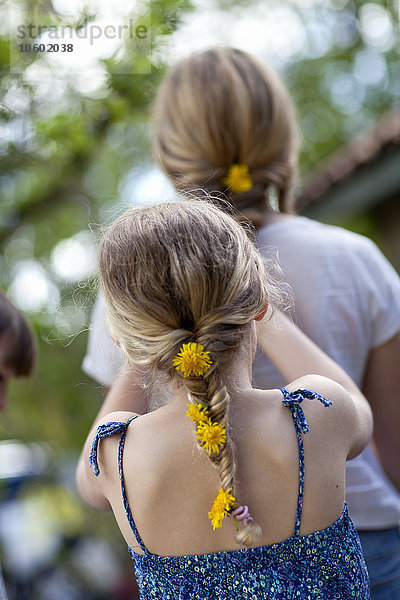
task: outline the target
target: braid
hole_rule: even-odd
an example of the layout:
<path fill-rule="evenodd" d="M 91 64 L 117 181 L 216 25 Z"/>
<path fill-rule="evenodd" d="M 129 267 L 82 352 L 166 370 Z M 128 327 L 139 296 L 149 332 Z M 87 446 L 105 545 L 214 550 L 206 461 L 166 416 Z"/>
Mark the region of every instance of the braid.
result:
<path fill-rule="evenodd" d="M 236 469 L 235 448 L 229 434 L 229 424 L 228 415 L 230 400 L 230 396 L 219 372 L 218 367 L 214 364 L 204 377 L 183 380 L 191 404 L 203 403 L 207 408 L 207 412 L 212 422 L 224 427 L 226 434 L 226 442 L 220 447 L 218 452 L 209 453 L 209 459 L 220 477 L 222 490 L 233 495 L 236 500 L 236 483 L 235 479 Z M 256 545 L 261 535 L 261 528 L 253 520 L 236 533 L 235 539 L 238 544 L 249 547 Z M 197 440 L 198 448 L 204 450 L 199 440 Z"/>
<path fill-rule="evenodd" d="M 225 385 L 221 378 L 216 366 L 206 379 L 208 391 L 209 405 L 209 410 L 211 418 L 222 424 L 226 424 L 229 405 L 230 401 L 230 397 Z"/>
<path fill-rule="evenodd" d="M 188 393 L 188 398 L 193 404 L 197 404 L 199 401 L 206 405 L 208 414 L 213 422 L 225 427 L 227 439 L 220 449 L 218 453 L 211 453 L 209 457 L 213 465 L 217 471 L 221 480 L 221 487 L 226 491 L 232 490 L 234 494 L 234 481 L 236 466 L 233 444 L 229 437 L 228 422 L 228 412 L 230 400 L 229 394 L 220 376 L 217 368 L 214 368 L 210 374 L 205 378 L 199 379 L 185 379 L 184 384 Z M 201 445 L 198 440 L 198 447 L 203 449 Z"/>

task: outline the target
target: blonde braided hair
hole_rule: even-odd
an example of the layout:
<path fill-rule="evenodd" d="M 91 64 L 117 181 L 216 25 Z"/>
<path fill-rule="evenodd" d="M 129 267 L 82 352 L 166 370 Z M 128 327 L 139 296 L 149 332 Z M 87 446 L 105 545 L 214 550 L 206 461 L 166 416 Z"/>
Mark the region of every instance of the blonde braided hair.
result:
<path fill-rule="evenodd" d="M 218 452 L 210 453 L 209 458 L 220 478 L 222 490 L 236 492 L 235 476 L 236 466 L 234 446 L 229 434 L 229 410 L 230 396 L 220 374 L 220 367 L 229 360 L 231 352 L 240 348 L 246 326 L 265 306 L 269 294 L 270 300 L 275 290 L 270 287 L 267 295 L 264 262 L 242 228 L 230 217 L 208 203 L 186 201 L 143 208 L 133 208 L 122 215 L 105 231 L 100 245 L 99 260 L 101 286 L 104 294 L 107 317 L 112 334 L 132 362 L 147 365 L 153 373 L 164 372 L 173 382 L 178 377 L 186 389 L 189 401 L 194 404 L 200 402 L 206 406 L 211 420 L 225 427 L 227 439 Z M 205 347 L 212 357 L 212 364 L 203 377 L 180 377 L 173 365 L 173 360 L 182 344 L 193 340 Z M 249 546 L 256 544 L 262 531 L 253 520 L 236 535 L 239 544 Z"/>

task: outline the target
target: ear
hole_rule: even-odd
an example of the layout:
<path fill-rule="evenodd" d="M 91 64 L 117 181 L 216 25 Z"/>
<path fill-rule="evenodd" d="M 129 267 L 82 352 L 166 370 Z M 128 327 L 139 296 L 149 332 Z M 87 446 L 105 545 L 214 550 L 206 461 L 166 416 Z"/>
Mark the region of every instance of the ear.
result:
<path fill-rule="evenodd" d="M 255 321 L 261 321 L 264 317 L 267 312 L 269 306 L 268 301 L 265 305 L 265 306 L 254 318 Z"/>
<path fill-rule="evenodd" d="M 114 343 L 119 347 L 120 347 L 120 343 L 113 337 L 111 336 Z"/>

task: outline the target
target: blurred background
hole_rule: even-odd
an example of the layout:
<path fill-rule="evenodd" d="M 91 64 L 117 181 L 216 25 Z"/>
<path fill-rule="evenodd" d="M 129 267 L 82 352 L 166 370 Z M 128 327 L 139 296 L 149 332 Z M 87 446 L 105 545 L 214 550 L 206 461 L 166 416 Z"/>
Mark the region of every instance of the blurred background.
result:
<path fill-rule="evenodd" d="M 172 199 L 175 193 L 159 170 L 153 166 L 151 155 L 151 103 L 167 66 L 194 50 L 222 42 L 258 54 L 280 72 L 295 101 L 302 138 L 298 195 L 301 213 L 369 235 L 400 271 L 400 39 L 399 32 L 400 0 L 192 0 L 121 1 L 110 6 L 107 0 L 15 0 L 1 3 L 0 48 L 0 285 L 31 321 L 39 341 L 39 360 L 33 378 L 11 383 L 9 409 L 0 415 L 0 554 L 9 600 L 118 600 L 136 597 L 130 559 L 111 515 L 99 515 L 81 502 L 75 490 L 74 471 L 79 451 L 103 397 L 103 389 L 81 371 L 93 303 L 96 296 L 96 240 L 100 225 L 110 221 L 130 203 Z M 58 51 L 41 51 L 40 45 L 58 44 Z M 55 37 L 62 25 L 67 41 Z M 127 35 L 113 36 L 122 24 Z M 61 52 L 61 44 L 74 46 Z"/>

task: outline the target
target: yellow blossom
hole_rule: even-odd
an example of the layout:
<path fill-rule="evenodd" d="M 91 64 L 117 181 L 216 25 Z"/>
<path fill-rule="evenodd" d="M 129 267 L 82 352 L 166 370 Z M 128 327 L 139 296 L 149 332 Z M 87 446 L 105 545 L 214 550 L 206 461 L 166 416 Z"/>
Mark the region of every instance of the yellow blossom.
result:
<path fill-rule="evenodd" d="M 210 454 L 219 452 L 220 447 L 226 442 L 226 434 L 225 427 L 213 422 L 209 418 L 205 421 L 203 421 L 198 424 L 197 433 L 197 437 L 200 441 L 200 445 Z"/>
<path fill-rule="evenodd" d="M 198 424 L 201 422 L 206 422 L 208 419 L 208 414 L 207 407 L 201 403 L 197 404 L 186 404 L 189 410 L 185 413 L 194 421 L 194 423 Z"/>
<path fill-rule="evenodd" d="M 208 370 L 212 363 L 209 352 L 205 352 L 202 345 L 195 342 L 191 342 L 187 344 L 183 344 L 178 354 L 174 357 L 173 362 L 174 367 L 183 374 L 184 378 L 191 376 L 203 376 Z"/>
<path fill-rule="evenodd" d="M 253 185 L 249 169 L 247 165 L 239 164 L 233 164 L 229 169 L 227 176 L 222 179 L 222 183 L 228 187 L 234 193 L 242 193 L 247 191 L 251 189 Z"/>
<path fill-rule="evenodd" d="M 208 514 L 209 518 L 212 523 L 213 531 L 217 528 L 221 527 L 223 518 L 229 514 L 236 504 L 236 500 L 233 495 L 230 494 L 231 490 L 225 491 L 221 487 L 215 498 L 212 506 Z"/>

